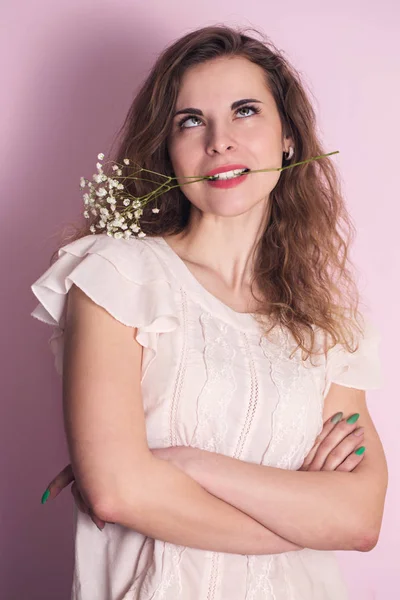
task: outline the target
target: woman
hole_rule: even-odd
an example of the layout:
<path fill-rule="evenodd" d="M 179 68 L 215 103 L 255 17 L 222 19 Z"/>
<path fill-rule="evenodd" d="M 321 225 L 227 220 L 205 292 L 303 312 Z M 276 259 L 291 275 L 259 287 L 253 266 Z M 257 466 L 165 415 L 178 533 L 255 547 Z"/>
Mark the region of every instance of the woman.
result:
<path fill-rule="evenodd" d="M 58 260 L 31 286 L 40 303 L 31 315 L 55 326 L 51 342 L 59 372 L 63 374 L 64 417 L 71 463 L 50 485 L 53 496 L 75 478 L 73 490 L 77 503 L 73 600 L 193 600 L 301 600 L 343 600 L 347 595 L 333 550 L 371 550 L 378 541 L 388 478 L 384 453 L 366 405 L 365 390 L 380 387 L 379 333 L 358 309 L 359 297 L 349 269 L 348 249 L 353 231 L 332 162 L 327 157 L 281 171 L 272 169 L 320 155 L 314 112 L 296 72 L 273 46 L 227 27 L 213 26 L 188 33 L 164 51 L 132 104 L 116 163 L 128 159 L 151 171 L 177 178 L 179 186 L 144 206 L 140 225 L 145 236 L 116 239 L 102 225 L 89 225 L 59 250 Z M 128 189 L 137 199 L 154 189 L 154 179 L 131 179 Z M 199 177 L 188 185 L 184 177 Z M 226 174 L 209 178 L 216 170 Z"/>

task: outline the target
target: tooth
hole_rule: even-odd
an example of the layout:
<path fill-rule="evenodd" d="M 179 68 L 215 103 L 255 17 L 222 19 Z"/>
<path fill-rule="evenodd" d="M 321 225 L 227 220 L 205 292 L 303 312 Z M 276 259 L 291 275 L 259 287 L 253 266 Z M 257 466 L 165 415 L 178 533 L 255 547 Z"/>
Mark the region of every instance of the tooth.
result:
<path fill-rule="evenodd" d="M 213 176 L 216 179 L 221 179 L 225 180 L 227 179 L 234 178 L 248 170 L 247 168 L 242 168 L 244 169 L 237 169 L 230 171 L 221 173 Z"/>

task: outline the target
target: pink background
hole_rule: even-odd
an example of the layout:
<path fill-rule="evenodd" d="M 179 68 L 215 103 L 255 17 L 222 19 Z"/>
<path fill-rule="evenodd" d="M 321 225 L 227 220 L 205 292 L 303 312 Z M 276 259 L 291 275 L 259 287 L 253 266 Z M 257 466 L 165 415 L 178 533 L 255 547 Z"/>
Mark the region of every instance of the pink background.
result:
<path fill-rule="evenodd" d="M 397 425 L 399 421 L 397 345 L 400 335 L 397 311 L 399 248 L 398 124 L 400 55 L 399 42 L 400 9 L 397 0 L 333 2 L 307 0 L 278 2 L 205 0 L 200 4 L 160 0 L 73 0 L 61 1 L 12 2 L 2 7 L 1 179 L 0 259 L 1 263 L 2 338 L 1 355 L 2 393 L 0 427 L 0 477 L 1 483 L 0 599 L 69 600 L 72 565 L 72 497 L 69 490 L 43 507 L 39 501 L 48 482 L 68 461 L 62 421 L 61 382 L 55 372 L 47 341 L 52 331 L 29 316 L 36 303 L 29 286 L 46 270 L 56 242 L 52 237 L 62 225 L 74 220 L 82 210 L 79 177 L 92 177 L 98 152 L 107 152 L 125 116 L 135 92 L 161 50 L 184 33 L 201 26 L 220 23 L 261 27 L 300 71 L 311 92 L 326 151 L 341 151 L 334 158 L 341 172 L 346 199 L 358 232 L 352 256 L 360 271 L 360 288 L 382 335 L 381 355 L 385 384 L 381 390 L 368 392 L 370 410 L 385 448 L 391 477 L 379 546 L 369 553 L 339 553 L 354 600 L 396 600 L 400 584 L 398 556 L 400 487 Z"/>

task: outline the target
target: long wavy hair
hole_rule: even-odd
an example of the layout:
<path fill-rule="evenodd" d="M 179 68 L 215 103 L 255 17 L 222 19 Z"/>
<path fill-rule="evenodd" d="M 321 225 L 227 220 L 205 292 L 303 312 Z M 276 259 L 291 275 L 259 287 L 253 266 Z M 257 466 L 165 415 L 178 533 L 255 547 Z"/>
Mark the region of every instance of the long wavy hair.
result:
<path fill-rule="evenodd" d="M 324 352 L 340 342 L 350 353 L 358 349 L 355 333 L 363 333 L 364 315 L 359 310 L 360 296 L 352 274 L 354 266 L 349 257 L 349 248 L 355 238 L 355 229 L 341 193 L 339 176 L 331 159 L 325 157 L 281 172 L 278 182 L 270 194 L 266 226 L 256 249 L 253 280 L 265 299 L 254 314 L 269 317 L 266 334 L 278 324 L 290 331 L 302 351 L 303 360 L 316 353 L 314 347 L 316 328 L 322 331 Z M 183 75 L 191 67 L 221 57 L 243 57 L 262 68 L 265 74 L 265 83 L 275 99 L 284 134 L 293 137 L 295 153 L 290 162 L 283 159 L 283 166 L 327 153 L 317 135 L 315 113 L 299 74 L 284 56 L 263 33 L 253 28 L 232 28 L 222 24 L 197 29 L 181 37 L 160 54 L 150 73 L 139 90 L 117 135 L 120 139 L 114 160 L 122 165 L 124 157 L 148 170 L 175 177 L 167 149 L 166 141 L 171 128 L 175 105 Z M 149 237 L 181 233 L 188 226 L 191 204 L 179 186 L 157 199 L 158 214 L 151 213 L 156 203 L 150 201 L 144 208 L 140 221 L 142 231 Z M 124 187 L 137 198 L 151 192 L 161 180 L 146 174 L 148 181 L 132 180 Z M 90 227 L 94 220 L 87 219 L 82 227 L 75 226 L 72 234 L 62 234 L 61 246 L 90 234 Z M 247 35 L 249 29 L 261 39 Z M 262 317 L 261 326 L 267 324 Z"/>

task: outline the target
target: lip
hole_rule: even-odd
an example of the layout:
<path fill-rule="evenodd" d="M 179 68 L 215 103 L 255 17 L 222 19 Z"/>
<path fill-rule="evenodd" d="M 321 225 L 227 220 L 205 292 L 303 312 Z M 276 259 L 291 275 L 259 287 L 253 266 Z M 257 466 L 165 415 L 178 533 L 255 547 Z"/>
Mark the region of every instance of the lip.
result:
<path fill-rule="evenodd" d="M 230 164 L 228 165 L 224 165 L 216 168 L 208 172 L 205 176 L 210 176 L 229 171 L 237 169 L 246 169 L 250 168 L 243 164 Z"/>
<path fill-rule="evenodd" d="M 215 180 L 209 179 L 205 180 L 209 186 L 219 189 L 227 189 L 235 187 L 241 184 L 247 179 L 248 175 L 249 174 L 245 173 L 237 177 L 228 179 Z"/>

